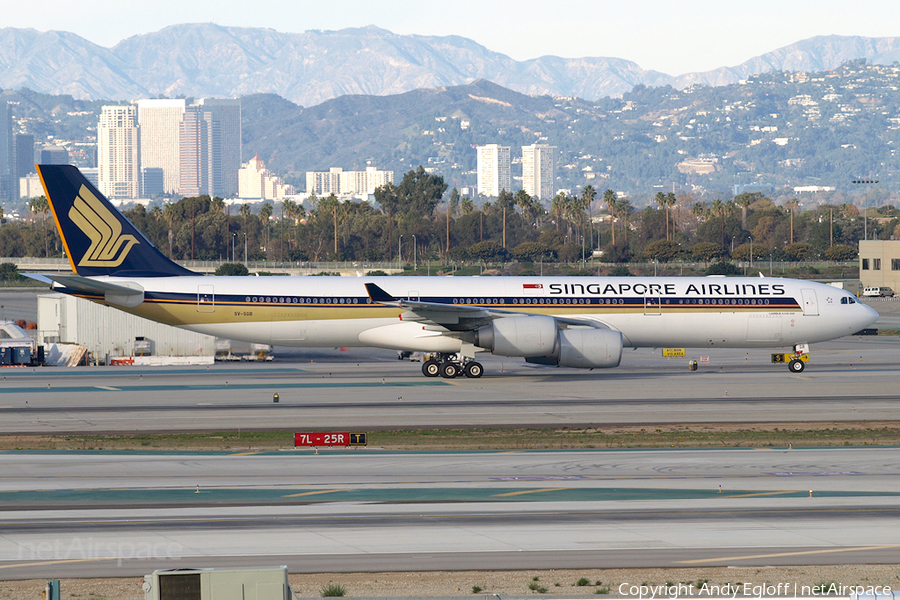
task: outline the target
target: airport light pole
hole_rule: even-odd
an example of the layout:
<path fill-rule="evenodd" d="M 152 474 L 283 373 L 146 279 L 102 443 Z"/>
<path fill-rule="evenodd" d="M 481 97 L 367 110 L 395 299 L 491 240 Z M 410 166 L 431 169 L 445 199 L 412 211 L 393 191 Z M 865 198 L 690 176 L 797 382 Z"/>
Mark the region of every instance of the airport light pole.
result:
<path fill-rule="evenodd" d="M 417 239 L 415 234 L 412 234 L 414 246 L 413 251 L 414 249 L 413 255 L 414 253 L 414 273 L 417 269 Z"/>
<path fill-rule="evenodd" d="M 401 253 L 402 249 L 402 240 L 403 236 L 402 233 L 399 237 L 398 244 L 398 269 L 402 269 L 402 257 Z"/>
<path fill-rule="evenodd" d="M 867 220 L 868 198 L 867 193 L 864 198 L 864 240 L 867 240 Z M 856 180 L 852 180 L 852 184 L 877 184 L 879 180 L 865 179 L 860 179 Z"/>
<path fill-rule="evenodd" d="M 235 245 L 236 233 L 233 233 L 232 246 L 232 262 L 235 262 Z"/>

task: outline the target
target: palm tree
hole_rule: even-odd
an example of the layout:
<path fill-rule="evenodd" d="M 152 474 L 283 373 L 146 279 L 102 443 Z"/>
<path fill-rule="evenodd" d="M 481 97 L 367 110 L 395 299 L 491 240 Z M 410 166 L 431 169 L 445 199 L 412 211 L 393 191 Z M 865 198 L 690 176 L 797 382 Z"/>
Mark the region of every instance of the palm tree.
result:
<path fill-rule="evenodd" d="M 721 246 L 724 250 L 725 246 L 725 223 L 726 217 L 730 214 L 734 207 L 733 201 L 723 202 L 719 199 L 716 199 L 711 205 L 710 210 L 713 215 L 720 217 L 721 221 Z"/>
<path fill-rule="evenodd" d="M 624 233 L 625 235 L 624 240 L 626 247 L 628 240 L 628 220 L 630 215 L 634 210 L 634 208 L 628 199 L 619 199 L 616 204 L 616 211 L 618 215 L 622 217 L 624 226 Z"/>
<path fill-rule="evenodd" d="M 554 214 L 556 223 L 556 230 L 559 231 L 560 225 L 561 222 L 566 215 L 569 209 L 569 196 L 564 192 L 560 192 L 554 196 L 551 201 L 551 211 Z"/>
<path fill-rule="evenodd" d="M 506 221 L 507 209 L 513 205 L 513 195 L 504 189 L 500 193 L 497 203 L 502 208 L 502 247 L 506 249 Z"/>
<path fill-rule="evenodd" d="M 28 206 L 33 215 L 41 215 L 42 226 L 45 242 L 45 256 L 49 256 L 49 238 L 47 234 L 46 217 L 50 210 L 48 201 L 46 196 L 42 196 L 33 198 L 29 201 Z"/>
<path fill-rule="evenodd" d="M 667 237 L 667 241 L 669 238 L 669 212 L 670 208 L 676 205 L 677 200 L 675 195 L 673 192 L 669 192 L 665 198 L 666 209 Z M 674 215 L 671 219 L 672 225 L 672 239 L 674 239 L 675 230 L 675 226 Z"/>
<path fill-rule="evenodd" d="M 658 210 L 663 210 L 667 203 L 666 199 L 666 195 L 661 191 L 656 194 L 654 198 L 658 206 Z M 668 217 L 668 211 L 666 211 L 666 240 L 670 239 L 669 238 Z"/>
<path fill-rule="evenodd" d="M 590 240 L 591 248 L 593 248 L 593 231 L 592 208 L 593 203 L 596 199 L 597 193 L 593 186 L 588 185 L 584 187 L 582 194 L 582 203 L 586 206 L 588 213 L 588 221 L 591 225 L 590 230 Z"/>
<path fill-rule="evenodd" d="M 741 207 L 742 215 L 742 229 L 746 230 L 747 216 L 747 212 L 748 208 L 753 201 L 753 199 L 746 194 L 741 194 L 735 201 L 737 205 Z"/>
<path fill-rule="evenodd" d="M 610 189 L 608 189 L 604 192 L 603 199 L 607 206 L 611 219 L 611 237 L 612 243 L 615 247 L 615 208 L 617 200 L 615 192 Z"/>

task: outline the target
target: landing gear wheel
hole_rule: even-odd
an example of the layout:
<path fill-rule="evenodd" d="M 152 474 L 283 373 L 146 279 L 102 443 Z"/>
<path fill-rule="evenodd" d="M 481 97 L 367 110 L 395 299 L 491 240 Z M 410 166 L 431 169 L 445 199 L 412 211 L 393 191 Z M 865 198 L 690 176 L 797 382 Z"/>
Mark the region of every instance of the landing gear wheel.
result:
<path fill-rule="evenodd" d="M 466 377 L 471 378 L 480 378 L 483 374 L 483 367 L 480 363 L 472 361 L 466 364 L 464 368 L 464 373 Z"/>
<path fill-rule="evenodd" d="M 440 365 L 437 361 L 429 360 L 424 362 L 422 366 L 422 370 L 423 374 L 427 377 L 437 377 L 441 373 Z"/>
<path fill-rule="evenodd" d="M 454 378 L 459 375 L 460 369 L 458 365 L 452 362 L 445 362 L 440 365 L 440 374 L 443 378 L 450 379 Z"/>
<path fill-rule="evenodd" d="M 798 359 L 792 359 L 789 363 L 789 370 L 793 373 L 801 373 L 805 368 L 805 363 Z"/>

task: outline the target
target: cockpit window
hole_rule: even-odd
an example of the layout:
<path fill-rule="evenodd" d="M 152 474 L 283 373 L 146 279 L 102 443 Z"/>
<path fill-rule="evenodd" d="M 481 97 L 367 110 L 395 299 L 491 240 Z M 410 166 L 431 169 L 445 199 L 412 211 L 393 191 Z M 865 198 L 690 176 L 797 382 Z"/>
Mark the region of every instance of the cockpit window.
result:
<path fill-rule="evenodd" d="M 856 299 L 851 296 L 846 296 L 841 298 L 841 304 L 853 304 L 858 302 Z"/>

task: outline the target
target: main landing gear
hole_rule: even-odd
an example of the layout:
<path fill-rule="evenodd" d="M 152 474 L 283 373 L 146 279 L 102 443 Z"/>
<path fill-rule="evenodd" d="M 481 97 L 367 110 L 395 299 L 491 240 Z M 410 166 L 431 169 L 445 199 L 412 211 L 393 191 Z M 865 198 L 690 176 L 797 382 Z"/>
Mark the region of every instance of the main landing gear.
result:
<path fill-rule="evenodd" d="M 474 360 L 462 359 L 456 354 L 434 354 L 422 364 L 422 373 L 427 377 L 435 377 L 440 376 L 447 379 L 451 379 L 463 375 L 469 378 L 480 378 L 483 374 L 483 366 Z"/>

